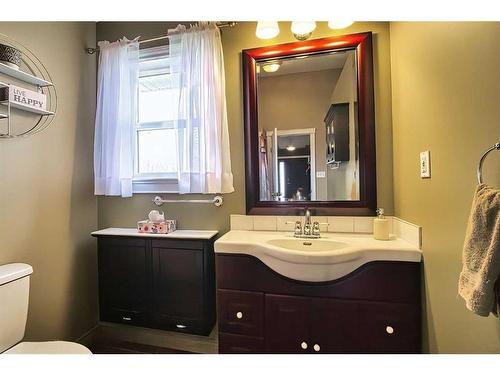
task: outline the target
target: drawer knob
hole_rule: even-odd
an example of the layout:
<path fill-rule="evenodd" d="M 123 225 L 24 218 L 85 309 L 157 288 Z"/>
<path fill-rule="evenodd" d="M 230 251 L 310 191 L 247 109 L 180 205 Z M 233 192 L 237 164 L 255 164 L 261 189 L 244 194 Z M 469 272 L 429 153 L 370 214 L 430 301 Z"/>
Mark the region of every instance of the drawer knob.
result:
<path fill-rule="evenodd" d="M 133 319 L 129 317 L 124 317 L 126 316 L 122 317 L 122 320 L 125 321 L 130 321 Z"/>
<path fill-rule="evenodd" d="M 386 332 L 389 334 L 393 334 L 394 332 L 394 330 L 392 326 L 386 326 Z"/>
<path fill-rule="evenodd" d="M 180 324 L 176 324 L 176 327 L 179 329 L 184 329 L 187 327 L 184 325 Z"/>
<path fill-rule="evenodd" d="M 316 344 L 313 346 L 314 351 L 319 352 L 320 350 L 320 345 Z"/>
<path fill-rule="evenodd" d="M 302 342 L 301 344 L 301 348 L 305 350 L 309 347 L 308 346 L 306 342 Z"/>
<path fill-rule="evenodd" d="M 242 319 L 243 315 L 243 313 L 242 312 L 238 312 L 237 311 L 236 316 L 238 319 Z"/>

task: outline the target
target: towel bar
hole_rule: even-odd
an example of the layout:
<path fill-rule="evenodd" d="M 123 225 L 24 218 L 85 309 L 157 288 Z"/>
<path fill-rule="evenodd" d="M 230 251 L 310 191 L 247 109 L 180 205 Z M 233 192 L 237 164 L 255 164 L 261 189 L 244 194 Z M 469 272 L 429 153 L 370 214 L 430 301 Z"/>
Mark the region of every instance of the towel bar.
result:
<path fill-rule="evenodd" d="M 499 142 L 495 144 L 484 153 L 481 158 L 477 169 L 477 176 L 478 182 L 479 184 L 483 183 L 482 176 L 482 168 L 484 160 L 489 153 L 494 150 L 500 150 L 500 142 Z"/>
<path fill-rule="evenodd" d="M 155 198 L 151 201 L 158 206 L 160 206 L 164 203 L 198 203 L 213 204 L 217 207 L 219 207 L 223 205 L 223 197 L 219 195 L 218 195 L 213 198 L 214 199 L 200 200 L 183 200 L 185 199 L 171 200 L 163 199 L 159 196 L 153 197 Z"/>

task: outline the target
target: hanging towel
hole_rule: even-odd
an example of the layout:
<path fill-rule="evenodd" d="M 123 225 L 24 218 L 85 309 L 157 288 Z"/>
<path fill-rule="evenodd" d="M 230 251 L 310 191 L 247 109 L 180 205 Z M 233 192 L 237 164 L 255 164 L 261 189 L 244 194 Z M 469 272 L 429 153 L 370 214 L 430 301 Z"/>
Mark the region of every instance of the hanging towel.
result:
<path fill-rule="evenodd" d="M 488 316 L 490 312 L 497 316 L 499 311 L 499 302 L 494 286 L 500 275 L 500 191 L 484 184 L 479 184 L 476 189 L 469 218 L 465 239 L 462 258 L 463 267 L 459 278 L 458 291 L 466 303 L 468 309 L 481 316 Z"/>

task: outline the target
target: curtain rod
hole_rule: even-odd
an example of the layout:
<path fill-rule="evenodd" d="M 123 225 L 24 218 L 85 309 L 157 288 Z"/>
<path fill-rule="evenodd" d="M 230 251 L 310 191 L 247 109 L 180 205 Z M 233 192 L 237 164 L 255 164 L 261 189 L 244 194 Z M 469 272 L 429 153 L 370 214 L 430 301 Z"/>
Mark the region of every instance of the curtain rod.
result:
<path fill-rule="evenodd" d="M 217 21 L 216 24 L 219 28 L 229 27 L 231 28 L 235 26 L 237 22 L 227 21 Z M 138 41 L 139 44 L 152 42 L 160 40 L 166 39 L 169 37 L 166 35 L 162 36 Z M 95 54 L 95 52 L 99 50 L 99 47 L 90 47 L 85 49 L 88 54 Z"/>

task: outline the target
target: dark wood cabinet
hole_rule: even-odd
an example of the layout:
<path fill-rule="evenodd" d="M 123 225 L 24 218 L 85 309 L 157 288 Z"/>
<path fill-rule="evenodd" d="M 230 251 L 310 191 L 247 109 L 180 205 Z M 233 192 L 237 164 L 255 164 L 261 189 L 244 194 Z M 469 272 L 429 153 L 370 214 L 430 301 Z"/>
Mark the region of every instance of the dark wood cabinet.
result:
<path fill-rule="evenodd" d="M 420 350 L 420 323 L 420 307 L 421 306 L 409 304 L 373 303 L 361 303 L 359 306 L 359 326 L 362 331 L 363 339 L 360 345 L 365 353 L 418 353 Z"/>
<path fill-rule="evenodd" d="M 98 255 L 98 261 L 99 277 L 100 316 L 102 320 L 113 321 L 128 324 L 135 324 L 142 325 L 148 319 L 147 315 L 149 311 L 149 295 L 150 291 L 149 276 L 151 272 L 151 254 L 148 250 L 144 240 L 136 239 L 125 241 L 118 239 L 107 239 L 103 244 L 103 248 Z"/>
<path fill-rule="evenodd" d="M 265 303 L 266 303 L 265 309 L 266 331 L 265 337 L 266 339 L 266 352 L 279 353 L 299 353 L 308 349 L 300 346 L 306 344 L 310 341 L 309 316 L 309 302 L 307 298 L 281 295 L 266 295 Z"/>
<path fill-rule="evenodd" d="M 359 329 L 360 323 L 357 312 L 358 308 L 357 302 L 324 298 L 310 298 L 309 305 L 311 309 L 310 318 L 310 343 L 309 347 L 311 351 L 327 353 L 349 353 L 364 352 L 358 339 L 362 336 Z"/>
<path fill-rule="evenodd" d="M 331 104 L 330 108 L 326 115 L 324 120 L 326 127 L 326 143 L 327 147 L 326 164 L 330 164 L 336 162 L 349 161 L 350 157 L 349 136 L 349 103 L 341 103 L 339 104 Z"/>
<path fill-rule="evenodd" d="M 261 337 L 264 331 L 264 313 L 263 309 L 264 303 L 264 297 L 263 293 L 247 292 L 243 291 L 221 290 L 218 291 L 219 308 L 218 315 L 219 329 L 227 333 Z"/>
<path fill-rule="evenodd" d="M 100 320 L 203 335 L 209 334 L 215 323 L 215 281 L 213 240 L 154 239 L 126 237 L 98 237 L 98 263 Z"/>
<path fill-rule="evenodd" d="M 246 255 L 216 254 L 219 322 L 219 353 L 417 353 L 421 352 L 420 335 L 421 326 L 420 317 L 420 263 L 379 261 L 367 263 L 343 278 L 329 282 L 314 283 L 291 280 L 274 272 L 256 258 Z"/>

